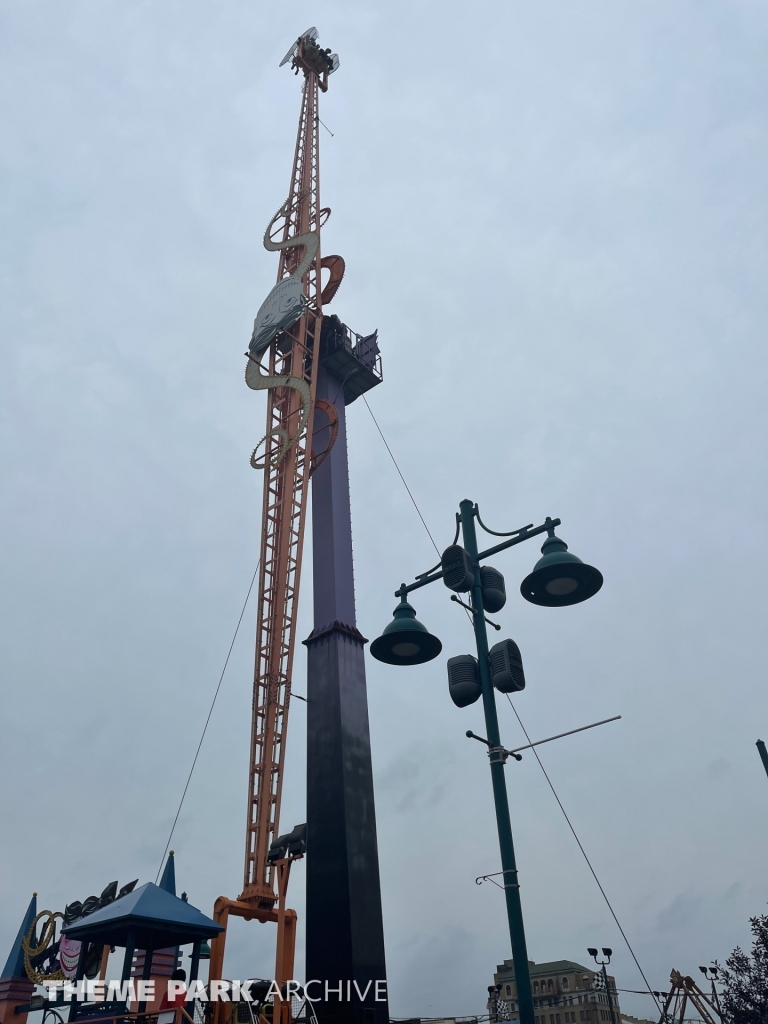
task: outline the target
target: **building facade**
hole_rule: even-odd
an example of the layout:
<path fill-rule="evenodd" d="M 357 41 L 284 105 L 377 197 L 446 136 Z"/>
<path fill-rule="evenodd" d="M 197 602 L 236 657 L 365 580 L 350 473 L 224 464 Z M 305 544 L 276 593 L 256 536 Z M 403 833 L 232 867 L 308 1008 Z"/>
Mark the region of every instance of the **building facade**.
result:
<path fill-rule="evenodd" d="M 562 960 L 538 964 L 529 960 L 536 1024 L 611 1024 L 610 1005 L 602 974 L 571 961 Z M 498 966 L 494 978 L 495 984 L 489 988 L 489 1011 L 491 1021 L 515 1021 L 519 1019 L 514 966 L 511 959 Z M 608 974 L 608 983 L 615 1016 L 615 1024 L 620 1024 L 621 1012 L 614 978 Z"/>

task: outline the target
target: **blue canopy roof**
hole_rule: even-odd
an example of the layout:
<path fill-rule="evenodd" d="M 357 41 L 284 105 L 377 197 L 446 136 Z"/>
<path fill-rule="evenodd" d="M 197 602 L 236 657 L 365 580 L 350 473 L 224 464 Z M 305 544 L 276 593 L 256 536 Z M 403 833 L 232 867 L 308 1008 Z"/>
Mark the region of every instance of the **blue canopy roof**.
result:
<path fill-rule="evenodd" d="M 62 933 L 69 938 L 126 947 L 132 932 L 134 948 L 155 950 L 214 937 L 225 929 L 191 905 L 150 882 L 88 916 L 62 928 Z"/>
<path fill-rule="evenodd" d="M 28 907 L 0 978 L 4 980 L 10 978 L 26 978 L 26 973 L 22 941 L 29 931 L 33 921 L 37 914 L 37 894 L 34 893 Z"/>

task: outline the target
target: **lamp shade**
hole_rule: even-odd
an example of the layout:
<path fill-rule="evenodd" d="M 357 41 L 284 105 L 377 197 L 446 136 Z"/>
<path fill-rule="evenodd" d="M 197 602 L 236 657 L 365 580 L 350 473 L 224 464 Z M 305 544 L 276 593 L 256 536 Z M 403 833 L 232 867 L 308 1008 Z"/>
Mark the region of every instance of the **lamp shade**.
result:
<path fill-rule="evenodd" d="M 400 603 L 394 611 L 394 617 L 384 630 L 381 636 L 372 642 L 370 650 L 373 657 L 388 664 L 408 666 L 425 663 L 437 657 L 442 649 L 441 640 L 430 634 L 425 626 L 417 620 L 415 611 L 403 595 Z"/>
<path fill-rule="evenodd" d="M 567 544 L 552 532 L 541 547 L 543 557 L 537 562 L 531 574 L 526 577 L 520 587 L 521 595 L 531 603 L 552 607 L 571 605 L 584 601 L 596 594 L 603 585 L 603 575 L 596 569 L 569 552 Z"/>

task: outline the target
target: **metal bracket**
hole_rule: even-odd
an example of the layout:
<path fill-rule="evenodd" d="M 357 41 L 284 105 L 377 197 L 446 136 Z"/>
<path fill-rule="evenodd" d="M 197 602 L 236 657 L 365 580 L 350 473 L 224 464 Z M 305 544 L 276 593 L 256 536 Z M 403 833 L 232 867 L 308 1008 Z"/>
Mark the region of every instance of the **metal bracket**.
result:
<path fill-rule="evenodd" d="M 478 876 L 475 880 L 475 884 L 480 885 L 485 881 L 489 881 L 491 882 L 502 890 L 510 888 L 520 888 L 519 883 L 513 883 L 502 885 L 494 881 L 494 876 L 504 875 L 503 871 L 486 875 Z"/>
<path fill-rule="evenodd" d="M 474 615 L 479 614 L 476 610 L 459 599 L 456 595 L 451 595 L 451 601 L 457 603 Z M 493 622 L 483 615 L 486 623 L 498 631 L 503 627 Z"/>
<path fill-rule="evenodd" d="M 498 763 L 505 764 L 508 757 L 511 756 L 518 761 L 522 761 L 522 755 L 514 751 L 508 750 L 502 746 L 492 746 L 488 740 L 475 734 L 470 729 L 466 733 L 467 738 L 473 738 L 485 744 L 488 748 L 488 752 L 491 763 Z"/>

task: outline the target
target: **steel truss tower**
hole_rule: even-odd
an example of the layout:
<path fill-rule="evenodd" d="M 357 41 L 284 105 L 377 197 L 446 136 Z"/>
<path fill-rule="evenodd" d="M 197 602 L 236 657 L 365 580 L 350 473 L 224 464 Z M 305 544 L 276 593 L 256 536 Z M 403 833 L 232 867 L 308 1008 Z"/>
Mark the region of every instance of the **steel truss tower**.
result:
<path fill-rule="evenodd" d="M 270 845 L 277 838 L 294 652 L 302 551 L 311 463 L 311 437 L 306 431 L 296 436 L 302 415 L 303 395 L 293 386 L 269 386 L 267 401 L 267 429 L 259 462 L 255 450 L 251 465 L 264 470 L 261 541 L 243 889 L 236 901 L 220 896 L 214 907 L 214 918 L 226 926 L 229 914 L 278 924 L 275 978 L 280 983 L 293 978 L 296 913 L 284 907 L 291 858 L 269 858 Z M 297 44 L 293 62 L 304 72 L 302 103 L 288 199 L 282 209 L 282 238 L 265 237 L 265 246 L 280 249 L 277 283 L 291 276 L 300 265 L 301 247 L 289 245 L 292 237 L 314 233 L 317 237 L 317 255 L 301 279 L 304 313 L 268 347 L 266 379 L 290 376 L 304 382 L 314 400 L 322 314 L 320 231 L 322 218 L 319 189 L 318 91 L 327 89 L 327 69 L 324 74 L 302 60 L 313 39 L 302 37 Z M 211 943 L 210 978 L 222 978 L 226 931 Z M 284 452 L 284 438 L 295 438 Z M 217 1003 L 216 1020 L 222 1016 Z"/>
<path fill-rule="evenodd" d="M 347 461 L 345 406 L 382 380 L 376 335 L 359 337 L 335 317 L 323 317 L 323 304 L 332 300 L 344 274 L 344 262 L 339 256 L 321 257 L 320 232 L 331 211 L 320 207 L 318 100 L 339 60 L 317 46 L 314 28 L 298 39 L 284 61 L 304 76 L 301 112 L 288 199 L 266 232 L 264 246 L 281 253 L 276 284 L 257 315 L 246 374 L 248 386 L 268 390 L 267 431 L 251 462 L 264 472 L 263 507 L 243 890 L 237 899 L 218 898 L 213 917 L 225 926 L 230 915 L 278 924 L 275 978 L 279 983 L 293 978 L 296 914 L 285 905 L 291 862 L 307 850 L 307 977 L 336 992 L 314 1004 L 320 1024 L 386 1024 L 388 1017 L 382 921 L 362 635 L 356 630 Z M 310 475 L 317 470 L 313 485 L 314 629 L 308 640 L 308 823 L 287 836 L 278 837 L 285 744 L 291 690 L 302 551 Z M 226 931 L 211 943 L 210 979 L 222 978 Z M 274 1020 L 289 1023 L 289 1006 L 278 1002 Z M 322 287 L 321 268 L 330 270 L 330 279 Z M 221 1004 L 215 1004 L 215 1021 L 222 1021 Z"/>

